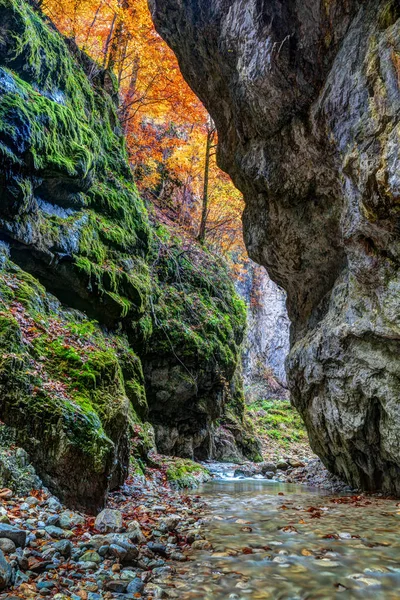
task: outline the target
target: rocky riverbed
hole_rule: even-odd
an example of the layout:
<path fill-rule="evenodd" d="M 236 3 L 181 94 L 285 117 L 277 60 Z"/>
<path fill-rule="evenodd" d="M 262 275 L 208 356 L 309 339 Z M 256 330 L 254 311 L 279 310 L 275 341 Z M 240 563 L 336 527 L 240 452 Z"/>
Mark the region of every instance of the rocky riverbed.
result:
<path fill-rule="evenodd" d="M 178 489 L 166 479 L 174 459 L 154 458 L 154 468 L 146 468 L 146 477 L 133 472 L 120 490 L 110 495 L 106 509 L 95 517 L 69 510 L 44 488 L 39 486 L 27 495 L 17 495 L 7 488 L 0 490 L 0 588 L 8 591 L 0 595 L 0 599 L 35 598 L 48 597 L 58 599 L 87 600 L 177 597 L 176 582 L 182 580 L 178 572 L 197 550 L 211 550 L 211 544 L 205 538 L 201 525 L 208 508 L 200 496 Z M 280 483 L 301 482 L 316 484 L 334 490 L 343 489 L 343 485 L 329 476 L 318 460 L 300 459 L 296 457 L 287 457 L 275 462 L 234 464 L 210 463 L 205 465 L 214 478 L 237 480 L 248 479 L 273 480 Z M 199 472 L 183 483 L 199 484 L 209 479 L 206 470 L 199 467 Z M 182 571 L 184 580 L 190 570 L 189 566 Z M 175 465 L 176 472 L 181 473 L 179 460 Z"/>
<path fill-rule="evenodd" d="M 10 489 L 0 490 L 0 587 L 9 590 L 0 595 L 0 599 L 34 598 L 49 597 L 57 599 L 88 600 L 176 597 L 172 594 L 158 585 L 158 579 L 174 572 L 177 565 L 187 560 L 187 551 L 191 548 L 208 546 L 200 532 L 203 503 L 199 497 L 186 495 L 174 489 L 166 480 L 165 469 L 147 469 L 147 477 L 132 474 L 120 490 L 110 495 L 107 507 L 96 518 L 68 510 L 52 495 L 44 489 L 35 490 L 28 496 L 17 498 Z"/>
<path fill-rule="evenodd" d="M 300 458 L 297 456 L 287 456 L 275 461 L 271 460 L 260 463 L 254 463 L 248 462 L 243 464 L 223 463 L 204 463 L 206 467 L 210 470 L 211 474 L 218 478 L 226 478 L 243 479 L 252 478 L 272 480 L 281 483 L 291 483 L 304 484 L 311 487 L 317 487 L 334 493 L 343 492 L 356 492 L 357 490 L 352 489 L 338 478 L 330 473 L 324 466 L 320 459 L 307 456 Z"/>

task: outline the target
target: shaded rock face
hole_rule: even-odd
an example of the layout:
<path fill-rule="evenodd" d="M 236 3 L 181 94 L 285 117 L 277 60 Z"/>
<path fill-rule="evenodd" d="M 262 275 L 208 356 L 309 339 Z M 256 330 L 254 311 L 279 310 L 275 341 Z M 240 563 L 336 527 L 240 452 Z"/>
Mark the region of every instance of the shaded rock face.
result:
<path fill-rule="evenodd" d="M 231 279 L 222 262 L 192 245 L 177 247 L 175 237 L 168 242 L 160 243 L 156 250 L 152 272 L 154 276 L 152 289 L 154 330 L 143 354 L 143 363 L 150 420 L 154 424 L 157 448 L 161 453 L 205 460 L 213 456 L 214 423 L 235 404 L 236 408 L 235 415 L 239 423 L 244 419 L 244 399 L 241 394 L 241 380 L 234 377 L 241 357 L 241 348 L 246 326 L 246 312 L 244 303 L 235 292 Z"/>
<path fill-rule="evenodd" d="M 145 363 L 145 375 L 147 383 L 148 396 L 151 413 L 150 417 L 154 425 L 158 450 L 164 454 L 204 460 L 211 458 L 212 454 L 212 433 L 210 427 L 213 422 L 222 415 L 228 398 L 224 385 L 215 367 L 210 363 L 208 370 L 202 372 L 200 377 L 195 378 L 196 366 L 186 362 L 185 366 L 168 359 L 159 359 L 155 358 Z"/>
<path fill-rule="evenodd" d="M 245 195 L 244 233 L 250 256 L 268 269 L 269 274 L 287 292 L 291 331 L 291 350 L 287 364 L 292 400 L 305 419 L 313 449 L 319 454 L 328 468 L 353 485 L 400 494 L 399 397 L 400 390 L 399 247 L 400 146 L 399 137 L 400 91 L 400 4 L 395 0 L 211 0 L 205 3 L 194 0 L 149 0 L 157 28 L 177 54 L 185 77 L 210 111 L 219 131 L 219 161 Z"/>
<path fill-rule="evenodd" d="M 290 324 L 286 307 L 286 293 L 271 280 L 264 268 L 248 260 L 244 276 L 238 280 L 237 287 L 239 293 L 244 299 L 248 308 L 248 326 L 244 344 L 242 364 L 246 399 L 250 401 L 260 398 L 268 398 L 287 397 L 285 361 L 289 352 L 289 336 Z"/>

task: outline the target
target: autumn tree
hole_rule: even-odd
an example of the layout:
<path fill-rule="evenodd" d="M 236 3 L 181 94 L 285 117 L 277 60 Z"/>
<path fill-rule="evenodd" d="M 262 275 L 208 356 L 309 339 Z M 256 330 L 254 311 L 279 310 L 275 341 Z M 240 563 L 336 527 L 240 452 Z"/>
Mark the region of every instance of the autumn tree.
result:
<path fill-rule="evenodd" d="M 120 88 L 120 107 L 119 114 L 125 133 L 132 166 L 138 186 L 143 194 L 149 197 L 160 210 L 169 210 L 169 215 L 202 243 L 206 242 L 227 253 L 244 253 L 241 229 L 242 198 L 227 176 L 217 168 L 215 157 L 216 132 L 207 112 L 182 78 L 175 56 L 156 32 L 145 0 L 36 0 L 65 35 L 71 38 L 101 66 L 114 72 Z"/>

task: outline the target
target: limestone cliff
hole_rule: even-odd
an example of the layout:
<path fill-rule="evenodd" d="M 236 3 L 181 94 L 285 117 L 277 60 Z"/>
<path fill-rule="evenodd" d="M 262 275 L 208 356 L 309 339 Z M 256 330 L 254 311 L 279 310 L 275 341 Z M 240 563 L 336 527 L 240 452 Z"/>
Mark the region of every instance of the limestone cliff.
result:
<path fill-rule="evenodd" d="M 250 256 L 268 269 L 270 276 L 287 291 L 289 315 L 292 323 L 288 376 L 293 402 L 305 419 L 313 449 L 321 456 L 327 467 L 357 487 L 400 494 L 400 362 L 399 275 L 400 123 L 400 6 L 398 0 L 197 0 L 149 0 L 156 26 L 177 54 L 184 75 L 210 111 L 219 132 L 219 163 L 232 177 L 245 196 L 244 233 Z"/>
<path fill-rule="evenodd" d="M 286 293 L 270 279 L 265 269 L 252 261 L 248 261 L 245 266 L 243 274 L 238 280 L 236 286 L 239 293 L 245 301 L 248 308 L 248 325 L 243 350 L 242 365 L 246 399 L 250 401 L 262 398 L 287 398 L 285 362 L 289 351 L 289 334 L 290 324 L 286 307 Z"/>
<path fill-rule="evenodd" d="M 154 423 L 159 449 L 191 456 L 208 456 L 213 422 L 222 416 L 233 395 L 229 387 L 238 363 L 245 324 L 245 311 L 222 262 L 197 246 L 187 248 L 183 240 L 153 224 L 133 182 L 121 129 L 116 114 L 118 95 L 113 76 L 95 65 L 70 42 L 66 42 L 51 23 L 22 0 L 0 0 L 0 419 L 16 430 L 17 440 L 28 451 L 44 483 L 68 503 L 94 510 L 103 504 L 107 491 L 123 482 L 128 467 L 131 433 L 149 419 Z M 174 432 L 175 442 L 163 443 L 162 432 Z"/>

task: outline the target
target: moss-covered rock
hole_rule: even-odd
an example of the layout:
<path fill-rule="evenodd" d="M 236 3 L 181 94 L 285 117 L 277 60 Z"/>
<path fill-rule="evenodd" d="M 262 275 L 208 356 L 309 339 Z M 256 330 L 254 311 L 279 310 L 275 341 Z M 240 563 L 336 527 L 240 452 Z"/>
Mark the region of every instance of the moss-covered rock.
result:
<path fill-rule="evenodd" d="M 154 444 L 147 417 L 155 424 L 158 449 L 186 456 L 208 457 L 212 449 L 212 423 L 222 416 L 232 397 L 230 383 L 238 364 L 245 325 L 245 310 L 220 259 L 174 233 L 150 224 L 148 213 L 136 190 L 116 112 L 118 94 L 113 76 L 99 68 L 71 42 L 65 41 L 52 24 L 23 0 L 0 0 L 0 419 L 15 428 L 18 442 L 28 451 L 42 480 L 68 504 L 94 509 L 101 508 L 108 490 L 123 482 L 129 464 L 131 439 L 141 461 Z"/>
<path fill-rule="evenodd" d="M 68 503 L 93 509 L 100 507 L 109 488 L 121 483 L 126 475 L 128 463 L 128 414 L 134 412 L 136 398 L 125 389 L 134 385 L 140 397 L 145 396 L 140 370 L 127 372 L 125 381 L 123 365 L 128 354 L 132 363 L 137 360 L 123 335 L 108 334 L 78 311 L 66 309 L 31 276 L 4 257 L 5 247 L 0 275 L 0 418 L 15 428 L 18 443 L 28 450 L 43 481 Z"/>
<path fill-rule="evenodd" d="M 139 319 L 148 307 L 149 278 L 146 260 L 150 236 L 147 213 L 134 185 L 126 153 L 125 143 L 116 115 L 114 82 L 109 74 L 102 73 L 73 46 L 68 47 L 59 33 L 24 2 L 13 0 L 0 0 L 0 156 L 2 167 L 0 178 L 0 233 L 10 244 L 13 261 L 37 276 L 46 287 L 69 305 L 86 311 L 101 322 L 112 325 L 122 318 Z M 107 75 L 113 95 L 104 90 L 104 79 Z M 83 67 L 98 75 L 89 81 Z"/>
<path fill-rule="evenodd" d="M 185 242 L 178 236 L 162 227 L 157 229 L 154 238 L 152 270 L 152 310 L 153 332 L 147 344 L 143 359 L 151 421 L 155 425 L 157 448 L 168 454 L 204 459 L 211 457 L 213 448 L 211 424 L 223 415 L 227 404 L 233 399 L 231 383 L 240 359 L 242 342 L 246 326 L 246 312 L 244 304 L 236 293 L 228 269 L 219 258 L 193 243 Z"/>
<path fill-rule="evenodd" d="M 169 459 L 166 465 L 166 474 L 167 480 L 172 486 L 180 489 L 183 488 L 193 488 L 211 479 L 210 473 L 206 468 L 199 464 L 187 459 L 181 459 L 177 458 L 175 459 Z"/>

